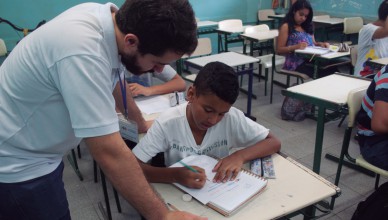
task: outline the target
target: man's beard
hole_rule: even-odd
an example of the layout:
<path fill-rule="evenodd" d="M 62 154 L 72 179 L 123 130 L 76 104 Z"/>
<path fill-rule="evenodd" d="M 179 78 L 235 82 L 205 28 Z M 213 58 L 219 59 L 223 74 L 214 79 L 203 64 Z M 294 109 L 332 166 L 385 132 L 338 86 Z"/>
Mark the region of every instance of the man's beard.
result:
<path fill-rule="evenodd" d="M 121 61 L 122 63 L 129 72 L 135 75 L 140 75 L 144 73 L 151 72 L 152 72 L 152 70 L 142 71 L 142 68 L 138 65 L 137 56 L 135 55 L 129 55 L 124 53 L 122 54 L 121 55 Z"/>

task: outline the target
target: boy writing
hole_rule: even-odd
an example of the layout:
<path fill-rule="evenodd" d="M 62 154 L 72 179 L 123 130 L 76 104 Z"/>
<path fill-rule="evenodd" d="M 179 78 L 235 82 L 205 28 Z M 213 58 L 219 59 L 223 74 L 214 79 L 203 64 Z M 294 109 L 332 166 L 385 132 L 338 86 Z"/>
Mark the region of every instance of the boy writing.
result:
<path fill-rule="evenodd" d="M 161 114 L 144 137 L 132 151 L 140 162 L 141 166 L 148 181 L 153 182 L 171 183 L 176 182 L 191 188 L 202 188 L 207 180 L 204 170 L 199 167 L 193 167 L 199 172 L 194 172 L 184 167 L 172 168 L 153 167 L 145 163 L 159 152 L 164 152 L 165 158 L 165 163 L 167 167 L 190 155 L 197 154 L 204 154 L 221 158 L 212 171 L 217 172 L 213 180 L 215 182 L 224 182 L 235 179 L 244 163 L 254 159 L 276 153 L 280 148 L 280 141 L 270 133 L 268 129 L 245 117 L 242 111 L 232 107 L 237 98 L 239 90 L 238 78 L 233 68 L 219 62 L 208 63 L 199 73 L 193 85 L 188 88 L 187 95 L 188 103 L 172 108 Z M 244 148 L 231 154 L 232 148 Z"/>

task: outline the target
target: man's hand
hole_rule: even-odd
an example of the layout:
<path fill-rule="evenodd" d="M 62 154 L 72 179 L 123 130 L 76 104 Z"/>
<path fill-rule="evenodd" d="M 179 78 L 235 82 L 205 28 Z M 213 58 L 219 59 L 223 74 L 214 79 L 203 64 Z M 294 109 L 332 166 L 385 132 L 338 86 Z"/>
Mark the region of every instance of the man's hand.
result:
<path fill-rule="evenodd" d="M 164 220 L 206 220 L 209 218 L 203 217 L 201 217 L 187 212 L 181 211 L 172 211 L 174 212 L 170 212 L 165 216 Z"/>

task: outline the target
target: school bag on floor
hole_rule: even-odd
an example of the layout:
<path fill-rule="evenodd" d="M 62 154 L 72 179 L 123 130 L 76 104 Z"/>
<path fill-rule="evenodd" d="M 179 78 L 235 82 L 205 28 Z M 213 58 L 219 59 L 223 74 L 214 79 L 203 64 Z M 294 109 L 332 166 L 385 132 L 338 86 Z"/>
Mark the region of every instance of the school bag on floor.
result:
<path fill-rule="evenodd" d="M 352 216 L 352 220 L 362 220 L 367 219 L 380 220 L 384 220 L 388 219 L 388 182 L 387 182 L 383 184 L 375 191 L 369 196 L 368 196 L 366 200 L 359 203 L 356 210 Z"/>

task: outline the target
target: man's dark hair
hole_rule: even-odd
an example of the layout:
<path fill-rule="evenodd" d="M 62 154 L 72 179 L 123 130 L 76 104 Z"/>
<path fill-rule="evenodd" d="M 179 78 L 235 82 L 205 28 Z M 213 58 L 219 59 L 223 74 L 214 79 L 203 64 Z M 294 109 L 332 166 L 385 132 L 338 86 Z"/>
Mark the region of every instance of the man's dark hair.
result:
<path fill-rule="evenodd" d="M 305 0 L 297 0 L 290 8 L 283 20 L 283 23 L 287 23 L 289 28 L 289 34 L 291 34 L 294 29 L 295 23 L 294 14 L 298 11 L 304 9 L 308 9 L 309 13 L 306 19 L 301 25 L 304 31 L 308 33 L 309 34 L 313 34 L 314 30 L 313 21 L 312 23 L 313 15 L 313 10 L 311 5 L 309 1 Z"/>
<path fill-rule="evenodd" d="M 379 20 L 384 21 L 385 21 L 388 15 L 388 0 L 384 0 L 380 5 L 378 11 L 378 16 Z"/>
<path fill-rule="evenodd" d="M 210 94 L 214 94 L 222 100 L 231 104 L 234 104 L 238 96 L 239 92 L 239 87 L 238 78 L 236 73 L 233 68 L 223 63 L 219 62 L 212 62 L 205 65 L 199 72 L 193 84 L 196 90 L 196 96 Z"/>
<path fill-rule="evenodd" d="M 116 14 L 115 17 L 117 25 L 120 31 L 125 34 L 131 33 L 137 36 L 139 40 L 139 44 L 138 49 L 141 54 L 152 54 L 159 57 L 169 50 L 178 54 L 191 54 L 195 49 L 197 45 L 197 27 L 194 12 L 188 0 L 126 0 Z"/>

